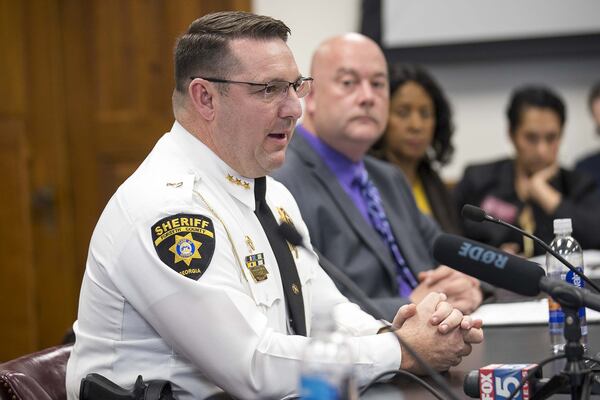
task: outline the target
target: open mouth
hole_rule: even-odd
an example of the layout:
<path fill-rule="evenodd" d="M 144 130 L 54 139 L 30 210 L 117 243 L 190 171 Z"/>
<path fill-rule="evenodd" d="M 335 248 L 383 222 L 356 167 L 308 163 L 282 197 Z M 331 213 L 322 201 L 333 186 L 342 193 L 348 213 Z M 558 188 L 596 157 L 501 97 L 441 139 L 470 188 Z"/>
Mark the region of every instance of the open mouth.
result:
<path fill-rule="evenodd" d="M 279 140 L 287 138 L 285 137 L 287 136 L 283 133 L 270 133 L 268 136 L 272 138 L 279 139 L 281 139 Z"/>

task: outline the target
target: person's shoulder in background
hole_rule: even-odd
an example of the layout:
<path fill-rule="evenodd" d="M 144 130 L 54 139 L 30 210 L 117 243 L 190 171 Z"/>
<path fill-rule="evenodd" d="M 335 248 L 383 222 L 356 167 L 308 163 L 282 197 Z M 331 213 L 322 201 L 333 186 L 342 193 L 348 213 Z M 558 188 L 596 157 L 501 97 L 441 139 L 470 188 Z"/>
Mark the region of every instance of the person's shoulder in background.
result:
<path fill-rule="evenodd" d="M 596 180 L 597 185 L 600 187 L 600 151 L 593 154 L 591 154 L 577 161 L 574 170 L 584 173 L 592 177 Z"/>
<path fill-rule="evenodd" d="M 487 185 L 492 185 L 499 180 L 503 178 L 510 178 L 513 171 L 513 159 L 504 159 L 488 162 L 468 165 L 465 169 L 462 179 L 456 185 L 455 189 L 458 190 L 464 185 L 468 183 L 470 186 L 474 186 L 480 189 L 484 189 Z"/>

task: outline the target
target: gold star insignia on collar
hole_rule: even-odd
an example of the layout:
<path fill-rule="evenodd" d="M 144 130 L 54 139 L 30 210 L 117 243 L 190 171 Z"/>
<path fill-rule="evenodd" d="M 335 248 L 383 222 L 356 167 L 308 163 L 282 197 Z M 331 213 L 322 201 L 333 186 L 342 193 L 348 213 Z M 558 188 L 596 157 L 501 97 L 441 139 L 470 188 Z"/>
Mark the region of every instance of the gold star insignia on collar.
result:
<path fill-rule="evenodd" d="M 233 176 L 230 174 L 228 174 L 226 178 L 227 178 L 228 181 L 234 184 L 242 187 L 245 189 L 250 189 L 250 183 L 248 182 Z"/>

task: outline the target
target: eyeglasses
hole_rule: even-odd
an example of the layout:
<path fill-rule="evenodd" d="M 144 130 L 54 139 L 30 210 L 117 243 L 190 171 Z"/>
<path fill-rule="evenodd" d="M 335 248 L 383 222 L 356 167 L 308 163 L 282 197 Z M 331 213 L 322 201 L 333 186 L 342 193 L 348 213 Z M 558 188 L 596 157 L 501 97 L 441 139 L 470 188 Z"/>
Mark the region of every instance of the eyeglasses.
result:
<path fill-rule="evenodd" d="M 289 88 L 292 87 L 296 93 L 297 97 L 301 98 L 307 95 L 311 90 L 313 78 L 309 77 L 299 77 L 295 82 L 281 81 L 273 81 L 265 83 L 261 83 L 238 81 L 215 78 L 210 78 L 195 76 L 197 77 L 190 77 L 190 79 L 200 78 L 210 82 L 236 84 L 242 84 L 263 87 L 258 91 L 263 93 L 264 99 L 268 101 L 277 100 L 282 100 L 286 98 L 289 92 Z"/>

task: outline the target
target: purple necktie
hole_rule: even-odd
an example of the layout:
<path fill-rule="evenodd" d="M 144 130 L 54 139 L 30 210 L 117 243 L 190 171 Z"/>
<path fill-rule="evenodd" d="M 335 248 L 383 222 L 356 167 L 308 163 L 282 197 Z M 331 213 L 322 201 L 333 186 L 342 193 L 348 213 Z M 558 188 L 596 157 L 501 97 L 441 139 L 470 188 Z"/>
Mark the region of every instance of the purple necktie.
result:
<path fill-rule="evenodd" d="M 367 170 L 363 168 L 358 171 L 354 181 L 358 188 L 366 203 L 369 218 L 373 226 L 388 247 L 396 265 L 397 269 L 396 279 L 398 284 L 398 291 L 400 296 L 407 297 L 412 293 L 412 291 L 418 284 L 412 272 L 409 268 L 400 251 L 400 249 L 392 231 L 381 200 L 380 195 L 378 190 L 369 178 Z"/>

